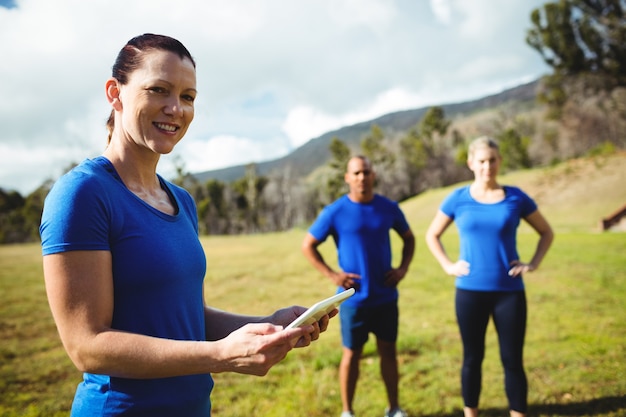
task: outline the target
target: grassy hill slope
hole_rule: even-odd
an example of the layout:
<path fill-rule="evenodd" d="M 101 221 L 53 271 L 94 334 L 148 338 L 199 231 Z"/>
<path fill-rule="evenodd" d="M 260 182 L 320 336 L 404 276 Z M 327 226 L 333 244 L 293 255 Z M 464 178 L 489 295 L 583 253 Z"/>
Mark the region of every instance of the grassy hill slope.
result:
<path fill-rule="evenodd" d="M 601 219 L 609 215 L 626 204 L 626 152 L 619 152 L 611 155 L 584 158 L 567 161 L 553 167 L 525 170 L 503 175 L 499 179 L 501 184 L 514 185 L 523 189 L 538 203 L 539 208 L 557 232 L 566 232 L 573 231 L 582 232 L 599 231 Z M 419 234 L 423 234 L 442 200 L 457 185 L 429 191 L 403 203 L 403 208 L 412 225 Z"/>
<path fill-rule="evenodd" d="M 598 221 L 626 203 L 626 152 L 574 160 L 549 168 L 528 170 L 501 176 L 501 183 L 520 186 L 532 196 L 555 229 L 557 238 L 541 268 L 526 278 L 530 308 L 525 358 L 530 385 L 530 415 L 539 417 L 572 416 L 616 417 L 626 415 L 626 381 L 623 376 L 626 359 L 626 308 L 623 301 L 626 296 L 626 240 L 623 233 L 598 233 Z M 38 244 L 0 245 L 0 416 L 67 417 L 75 388 L 81 377 L 64 352 L 48 307 L 41 271 L 41 250 Z M 423 243 L 423 233 L 450 188 L 429 191 L 401 204 L 418 238 L 417 252 L 407 279 L 401 283 L 401 324 L 398 348 L 401 371 L 401 402 L 413 417 L 455 417 L 462 414 L 458 378 L 461 348 L 454 316 L 452 278 L 446 277 Z M 240 313 L 268 314 L 281 306 L 293 304 L 307 305 L 334 292 L 334 286 L 309 265 L 299 249 L 305 230 L 297 229 L 280 233 L 232 236 L 202 236 L 208 263 L 204 294 L 209 305 Z M 216 386 L 212 396 L 215 417 L 266 416 L 322 417 L 341 413 L 336 371 L 341 355 L 339 326 L 335 320 L 325 334 L 309 348 L 295 350 L 264 378 L 230 373 L 215 373 Z M 355 406 L 359 417 L 381 416 L 385 400 L 373 341 L 366 345 Z M 491 324 L 488 334 L 481 405 L 484 417 L 507 416 L 495 333 Z M 531 252 L 537 236 L 522 230 L 519 237 L 521 255 Z M 330 242 L 319 247 L 329 262 L 335 262 L 334 246 Z M 454 227 L 445 248 L 455 251 Z M 394 245 L 394 259 L 399 259 L 398 245 Z"/>

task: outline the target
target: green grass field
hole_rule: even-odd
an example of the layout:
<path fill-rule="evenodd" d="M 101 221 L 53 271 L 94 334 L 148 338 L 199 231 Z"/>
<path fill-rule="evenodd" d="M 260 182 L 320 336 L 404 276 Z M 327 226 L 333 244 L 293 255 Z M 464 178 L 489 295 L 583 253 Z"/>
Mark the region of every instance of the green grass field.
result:
<path fill-rule="evenodd" d="M 512 174 L 502 178 L 502 182 L 521 186 L 537 199 L 541 210 L 556 229 L 556 241 L 540 269 L 526 277 L 529 313 L 525 358 L 530 387 L 530 416 L 626 416 L 626 233 L 598 231 L 599 220 L 626 203 L 626 155 L 621 155 Z M 43 285 L 39 244 L 0 246 L 0 416 L 67 416 L 75 388 L 81 377 L 64 353 L 50 314 Z M 401 402 L 411 416 L 459 416 L 462 404 L 459 392 L 460 342 L 454 316 L 453 279 L 444 275 L 425 247 L 422 236 L 438 205 L 450 188 L 428 192 L 401 205 L 419 239 L 416 254 L 409 276 L 401 283 L 401 326 L 398 344 L 401 376 Z M 333 286 L 307 264 L 299 249 L 305 229 L 265 235 L 204 237 L 202 241 L 207 253 L 206 299 L 213 306 L 243 313 L 268 314 L 278 307 L 294 304 L 308 305 L 335 292 Z M 327 333 L 309 348 L 293 351 L 264 378 L 233 374 L 215 374 L 214 417 L 269 416 L 338 416 L 341 410 L 336 370 L 341 356 L 338 322 L 333 321 Z M 385 395 L 373 342 L 367 344 L 354 406 L 358 417 L 382 416 L 385 405 Z M 482 416 L 508 416 L 494 328 L 490 324 L 481 398 Z M 520 228 L 519 245 L 522 258 L 530 256 L 537 237 L 527 227 Z M 447 249 L 453 253 L 458 249 L 453 229 L 445 236 Z M 335 256 L 331 242 L 321 247 L 328 260 L 333 261 Z M 394 239 L 394 252 L 398 257 L 399 241 Z"/>

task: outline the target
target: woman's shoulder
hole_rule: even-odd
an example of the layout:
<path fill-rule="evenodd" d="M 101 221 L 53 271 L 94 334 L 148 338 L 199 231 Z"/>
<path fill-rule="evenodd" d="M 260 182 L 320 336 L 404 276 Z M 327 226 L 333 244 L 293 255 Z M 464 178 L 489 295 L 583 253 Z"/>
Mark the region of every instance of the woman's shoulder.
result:
<path fill-rule="evenodd" d="M 469 189 L 469 185 L 464 185 L 462 186 L 458 186 L 448 193 L 443 200 L 440 205 L 440 210 L 450 217 L 453 217 L 454 213 L 459 207 L 463 207 L 469 204 L 471 205 L 475 203 L 470 194 Z"/>
<path fill-rule="evenodd" d="M 506 184 L 508 185 L 503 185 L 503 187 L 507 192 L 522 193 L 523 193 L 522 189 L 519 187 L 514 185 L 510 185 Z"/>
<path fill-rule="evenodd" d="M 470 185 L 464 185 L 462 186 L 458 186 L 454 188 L 447 194 L 446 199 L 447 200 L 452 200 L 460 198 L 468 198 L 470 195 Z"/>
<path fill-rule="evenodd" d="M 515 202 L 521 209 L 523 217 L 533 212 L 538 208 L 537 204 L 534 199 L 520 188 L 515 186 L 505 186 L 505 193 L 507 201 Z"/>
<path fill-rule="evenodd" d="M 91 159 L 86 159 L 61 176 L 52 186 L 51 192 L 61 192 L 65 194 L 77 192 L 89 192 L 96 193 L 103 187 L 103 183 L 108 180 L 105 170 L 97 163 Z"/>
<path fill-rule="evenodd" d="M 466 185 L 457 186 L 453 189 L 451 193 L 459 194 L 468 193 L 469 193 L 470 187 L 472 185 L 468 184 L 464 184 Z"/>
<path fill-rule="evenodd" d="M 505 191 L 505 195 L 507 196 L 524 197 L 524 198 L 528 197 L 528 194 L 519 187 L 518 186 L 510 185 L 504 185 L 503 187 Z"/>

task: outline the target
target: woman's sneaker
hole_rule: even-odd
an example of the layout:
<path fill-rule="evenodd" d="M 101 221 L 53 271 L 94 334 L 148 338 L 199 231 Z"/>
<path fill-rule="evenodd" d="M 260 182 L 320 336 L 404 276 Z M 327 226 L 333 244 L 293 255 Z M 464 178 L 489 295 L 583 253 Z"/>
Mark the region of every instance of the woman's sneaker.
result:
<path fill-rule="evenodd" d="M 341 417 L 355 417 L 354 413 L 353 413 L 349 411 L 343 411 L 341 415 Z"/>
<path fill-rule="evenodd" d="M 407 414 L 399 407 L 392 410 L 387 409 L 384 417 L 408 417 L 408 414 Z"/>

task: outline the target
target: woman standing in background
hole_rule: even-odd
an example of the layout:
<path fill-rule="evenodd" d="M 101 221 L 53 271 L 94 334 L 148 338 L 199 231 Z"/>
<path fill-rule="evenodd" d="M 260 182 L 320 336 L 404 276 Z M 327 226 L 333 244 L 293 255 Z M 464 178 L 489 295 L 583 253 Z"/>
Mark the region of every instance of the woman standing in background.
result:
<path fill-rule="evenodd" d="M 502 159 L 497 145 L 491 138 L 481 137 L 470 143 L 467 164 L 474 174 L 474 180 L 472 184 L 454 190 L 442 203 L 426 234 L 426 242 L 430 250 L 447 274 L 456 277 L 456 289 L 455 304 L 457 320 L 463 344 L 463 362 L 461 374 L 461 382 L 465 417 L 477 417 L 481 385 L 486 331 L 489 320 L 492 316 L 498 336 L 501 359 L 505 376 L 505 388 L 512 417 L 525 416 L 527 411 L 528 385 L 523 363 L 523 352 L 527 315 L 526 297 L 522 275 L 537 269 L 547 252 L 553 240 L 553 231 L 533 200 L 517 187 L 499 185 L 496 179 Z M 530 262 L 525 263 L 520 260 L 517 250 L 516 232 L 522 218 L 539 234 L 539 241 Z M 452 222 L 456 223 L 460 239 L 460 260 L 454 261 L 449 258 L 441 242 L 441 236 Z"/>

